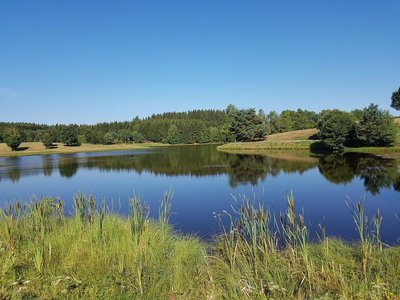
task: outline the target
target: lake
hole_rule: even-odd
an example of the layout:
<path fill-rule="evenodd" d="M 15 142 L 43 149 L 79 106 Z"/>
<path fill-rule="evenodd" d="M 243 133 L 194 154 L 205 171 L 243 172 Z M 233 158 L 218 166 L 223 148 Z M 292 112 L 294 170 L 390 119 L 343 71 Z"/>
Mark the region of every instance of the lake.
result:
<path fill-rule="evenodd" d="M 79 192 L 93 195 L 99 203 L 104 198 L 109 208 L 123 215 L 127 215 L 129 211 L 128 199 L 136 193 L 150 206 L 150 217 L 157 217 L 159 203 L 164 192 L 170 189 L 174 191 L 172 213 L 170 220 L 176 230 L 186 233 L 194 233 L 201 237 L 207 238 L 219 232 L 219 226 L 212 213 L 232 212 L 231 206 L 238 207 L 234 198 L 240 199 L 241 195 L 245 195 L 253 201 L 261 201 L 279 218 L 279 212 L 286 208 L 286 194 L 293 192 L 297 212 L 304 211 L 305 220 L 314 237 L 320 223 L 326 228 L 327 235 L 349 240 L 357 239 L 357 233 L 352 216 L 352 211 L 345 202 L 354 205 L 359 201 L 364 201 L 367 213 L 372 217 L 379 207 L 382 217 L 382 238 L 385 243 L 396 244 L 400 235 L 400 221 L 397 216 L 400 215 L 400 170 L 395 160 L 386 159 L 362 154 L 347 154 L 341 157 L 324 156 L 318 157 L 301 152 L 273 152 L 263 155 L 239 155 L 220 152 L 216 150 L 216 145 L 198 145 L 166 147 L 144 150 L 86 153 L 63 155 L 52 155 L 0 158 L 0 206 L 4 208 L 9 204 L 18 200 L 25 202 L 44 196 L 60 197 L 65 203 L 66 213 L 73 213 L 73 194 Z"/>

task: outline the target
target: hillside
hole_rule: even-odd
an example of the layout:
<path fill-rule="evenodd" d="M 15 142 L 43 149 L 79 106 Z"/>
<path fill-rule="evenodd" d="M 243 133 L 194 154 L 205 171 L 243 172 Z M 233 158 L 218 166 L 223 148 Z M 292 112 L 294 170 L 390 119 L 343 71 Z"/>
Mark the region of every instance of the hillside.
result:
<path fill-rule="evenodd" d="M 268 135 L 266 139 L 268 141 L 292 141 L 297 140 L 295 141 L 302 140 L 309 140 L 319 132 L 316 128 L 312 128 L 310 129 L 299 130 L 287 132 Z"/>

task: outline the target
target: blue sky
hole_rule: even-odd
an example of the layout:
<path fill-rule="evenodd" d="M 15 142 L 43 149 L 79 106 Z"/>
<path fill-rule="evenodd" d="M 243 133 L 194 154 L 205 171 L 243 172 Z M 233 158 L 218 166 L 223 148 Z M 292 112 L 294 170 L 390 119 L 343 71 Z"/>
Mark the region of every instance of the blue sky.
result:
<path fill-rule="evenodd" d="M 262 108 L 266 111 L 301 108 L 318 111 L 325 108 L 338 108 L 346 110 L 365 107 L 372 102 L 379 104 L 381 108 L 389 109 L 391 93 L 400 86 L 400 1 L 323 1 L 251 1 L 221 0 L 108 1 L 0 0 L 0 121 L 28 121 L 44 123 L 94 123 L 102 121 L 129 120 L 138 115 L 142 117 L 166 111 L 182 111 L 207 108 L 223 109 L 230 103 L 240 107 Z"/>

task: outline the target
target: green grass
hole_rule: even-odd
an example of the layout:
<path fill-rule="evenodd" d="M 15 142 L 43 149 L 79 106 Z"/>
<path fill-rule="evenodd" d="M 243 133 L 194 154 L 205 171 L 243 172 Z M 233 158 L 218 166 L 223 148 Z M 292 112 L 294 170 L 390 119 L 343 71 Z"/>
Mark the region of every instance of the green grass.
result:
<path fill-rule="evenodd" d="M 381 243 L 379 233 L 381 218 L 379 213 L 372 217 L 373 223 L 365 222 L 367 217 L 361 203 L 354 208 L 354 219 L 360 234 L 360 242 L 351 244 L 326 237 L 321 227 L 321 240 L 315 244 L 308 240 L 308 230 L 301 215 L 296 215 L 293 197 L 289 194 L 287 210 L 275 219 L 260 205 L 253 204 L 245 198 L 238 200 L 238 210 L 215 215 L 217 221 L 227 217 L 230 225 L 221 222 L 221 234 L 208 243 L 195 237 L 175 233 L 168 223 L 172 193 L 165 193 L 160 208 L 161 217 L 157 220 L 148 220 L 148 208 L 137 196 L 130 200 L 131 210 L 129 217 L 121 217 L 108 210 L 103 203 L 97 206 L 92 196 L 75 195 L 75 216 L 65 217 L 62 202 L 54 199 L 44 199 L 26 206 L 15 204 L 0 213 L 0 299 L 35 298 L 48 299 L 287 299 L 397 299 L 400 295 L 400 247 L 387 247 Z"/>

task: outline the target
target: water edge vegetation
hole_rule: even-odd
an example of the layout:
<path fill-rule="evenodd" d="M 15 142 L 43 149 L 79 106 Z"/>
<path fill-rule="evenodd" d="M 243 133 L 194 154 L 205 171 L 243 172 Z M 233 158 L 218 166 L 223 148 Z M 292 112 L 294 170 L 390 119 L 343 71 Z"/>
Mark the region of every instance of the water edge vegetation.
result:
<path fill-rule="evenodd" d="M 107 208 L 104 201 L 97 204 L 93 197 L 77 194 L 74 198 L 74 215 L 65 218 L 63 203 L 60 199 L 45 198 L 27 205 L 17 202 L 0 212 L 0 296 L 4 298 L 83 298 L 104 299 L 127 298 L 152 299 L 316 299 L 394 299 L 400 296 L 400 247 L 385 245 L 380 238 L 381 217 L 379 210 L 372 216 L 368 216 L 361 202 L 353 206 L 349 204 L 359 236 L 359 242 L 347 242 L 326 236 L 324 227 L 320 226 L 319 241 L 309 241 L 309 234 L 303 215 L 298 213 L 292 195 L 287 196 L 287 209 L 276 217 L 260 204 L 254 203 L 245 197 L 237 199 L 238 207 L 229 212 L 224 211 L 214 215 L 221 226 L 221 233 L 210 241 L 204 241 L 194 236 L 185 236 L 174 231 L 168 223 L 171 206 L 172 192 L 166 192 L 160 203 L 158 220 L 149 220 L 149 208 L 137 195 L 128 201 L 131 207 L 129 217 L 122 217 Z"/>

